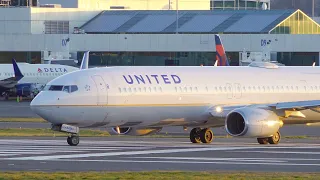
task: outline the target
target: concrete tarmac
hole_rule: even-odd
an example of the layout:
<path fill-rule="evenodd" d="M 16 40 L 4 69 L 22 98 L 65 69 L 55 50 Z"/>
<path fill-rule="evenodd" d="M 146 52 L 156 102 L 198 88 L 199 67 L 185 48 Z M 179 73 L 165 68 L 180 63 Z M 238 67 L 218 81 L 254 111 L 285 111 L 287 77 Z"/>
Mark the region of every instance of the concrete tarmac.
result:
<path fill-rule="evenodd" d="M 39 116 L 33 112 L 32 111 L 30 108 L 30 101 L 24 101 L 17 103 L 19 102 L 13 101 L 0 101 L 0 116 L 1 118 L 6 117 L 10 117 L 29 118 L 39 118 Z"/>
<path fill-rule="evenodd" d="M 212 144 L 191 144 L 188 139 L 178 138 L 126 138 L 122 137 L 94 138 L 81 138 L 79 146 L 74 147 L 68 146 L 66 142 L 66 138 L 0 138 L 0 171 L 46 171 L 50 172 L 55 171 L 139 171 L 162 170 L 211 171 L 253 171 L 276 172 L 318 172 L 320 168 L 320 140 L 290 140 L 284 139 L 279 145 L 258 145 L 255 139 L 249 139 L 227 138 L 216 139 Z"/>

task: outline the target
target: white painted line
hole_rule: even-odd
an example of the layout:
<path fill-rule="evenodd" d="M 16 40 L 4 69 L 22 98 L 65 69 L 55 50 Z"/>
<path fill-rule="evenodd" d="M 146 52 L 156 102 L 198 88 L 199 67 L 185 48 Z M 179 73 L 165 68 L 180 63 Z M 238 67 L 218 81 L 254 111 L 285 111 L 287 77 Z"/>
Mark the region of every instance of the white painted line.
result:
<path fill-rule="evenodd" d="M 192 157 L 127 157 L 125 158 L 143 159 L 153 159 L 176 160 L 190 160 L 213 161 L 237 161 L 254 162 L 283 162 L 283 163 L 288 161 L 282 161 L 275 159 L 268 159 L 250 158 L 210 158 L 202 157 L 204 158 Z"/>
<path fill-rule="evenodd" d="M 98 153 L 80 154 L 64 155 L 60 155 L 44 156 L 26 157 L 8 158 L 8 160 L 48 160 L 52 159 L 69 158 L 78 158 L 97 157 L 114 156 L 118 156 L 123 155 L 121 156 L 131 155 L 152 154 L 159 154 L 174 153 L 195 152 L 208 151 L 229 150 L 251 149 L 257 149 L 254 147 L 236 147 L 220 148 L 216 148 L 213 147 L 209 148 L 196 148 L 178 149 L 174 149 L 154 150 L 137 151 L 125 152 L 118 152 Z"/>
<path fill-rule="evenodd" d="M 147 161 L 127 160 L 102 160 L 96 159 L 98 160 L 76 159 L 50 159 L 50 161 L 63 161 L 70 162 L 68 161 L 75 162 L 108 162 L 127 163 L 169 163 L 188 164 L 219 164 L 238 165 L 264 165 L 283 166 L 320 166 L 320 164 L 305 164 L 285 163 L 273 163 L 253 162 L 216 162 L 198 161 L 200 162 L 192 161 L 151 161 Z"/>
<path fill-rule="evenodd" d="M 264 153 L 279 154 L 307 154 L 320 155 L 320 152 L 305 152 L 289 151 L 232 151 L 230 152 L 241 153 Z"/>

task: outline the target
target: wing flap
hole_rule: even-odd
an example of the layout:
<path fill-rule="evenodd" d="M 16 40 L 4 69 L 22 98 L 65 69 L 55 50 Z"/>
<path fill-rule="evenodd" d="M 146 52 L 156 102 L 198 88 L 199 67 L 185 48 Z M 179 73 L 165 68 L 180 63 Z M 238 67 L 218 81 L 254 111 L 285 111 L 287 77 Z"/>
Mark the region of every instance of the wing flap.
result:
<path fill-rule="evenodd" d="M 278 103 L 270 105 L 269 106 L 278 110 L 283 110 L 294 109 L 298 110 L 311 109 L 320 106 L 320 100 L 311 100 L 309 101 L 302 101 L 288 102 Z"/>

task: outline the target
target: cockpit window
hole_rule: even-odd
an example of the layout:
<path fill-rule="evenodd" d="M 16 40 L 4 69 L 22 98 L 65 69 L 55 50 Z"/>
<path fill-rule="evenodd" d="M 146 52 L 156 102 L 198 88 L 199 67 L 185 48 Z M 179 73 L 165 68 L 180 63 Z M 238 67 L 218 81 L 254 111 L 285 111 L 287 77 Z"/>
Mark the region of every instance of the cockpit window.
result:
<path fill-rule="evenodd" d="M 78 87 L 76 85 L 72 85 L 71 88 L 71 92 L 74 92 L 78 90 Z"/>
<path fill-rule="evenodd" d="M 45 91 L 61 91 L 65 92 L 70 93 L 77 91 L 78 91 L 78 87 L 75 85 L 62 86 L 56 85 L 48 85 L 42 90 Z"/>
<path fill-rule="evenodd" d="M 50 85 L 49 91 L 61 91 L 63 87 L 64 86 L 60 86 L 52 85 L 51 87 Z"/>
<path fill-rule="evenodd" d="M 63 91 L 69 93 L 70 91 L 70 86 L 64 86 L 63 89 Z"/>

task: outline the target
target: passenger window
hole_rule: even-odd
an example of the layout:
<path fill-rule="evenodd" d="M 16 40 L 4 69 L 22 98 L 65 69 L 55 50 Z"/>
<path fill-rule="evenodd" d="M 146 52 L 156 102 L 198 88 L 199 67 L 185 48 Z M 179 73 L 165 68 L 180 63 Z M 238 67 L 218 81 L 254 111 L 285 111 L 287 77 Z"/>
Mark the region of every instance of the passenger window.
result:
<path fill-rule="evenodd" d="M 128 91 L 131 93 L 132 92 L 130 87 L 129 89 L 128 87 Z"/>
<path fill-rule="evenodd" d="M 141 92 L 141 88 L 139 86 L 139 92 Z"/>
<path fill-rule="evenodd" d="M 118 88 L 120 93 L 121 93 L 121 88 Z"/>
<path fill-rule="evenodd" d="M 157 88 L 155 87 L 154 86 L 154 91 L 157 92 Z"/>
<path fill-rule="evenodd" d="M 192 92 L 192 87 L 190 87 L 190 92 Z"/>
<path fill-rule="evenodd" d="M 185 87 L 184 90 L 184 92 L 187 92 L 187 87 Z"/>
<path fill-rule="evenodd" d="M 134 92 L 136 93 L 136 88 L 134 88 Z"/>
<path fill-rule="evenodd" d="M 177 86 L 176 88 L 175 86 L 175 91 L 178 92 Z"/>
<path fill-rule="evenodd" d="M 150 88 L 152 87 L 149 87 L 149 91 L 150 93 L 152 89 Z"/>
<path fill-rule="evenodd" d="M 162 92 L 162 88 L 160 87 L 159 86 L 159 91 Z"/>
<path fill-rule="evenodd" d="M 124 89 L 123 87 L 123 91 L 126 92 L 127 92 L 125 87 Z"/>

